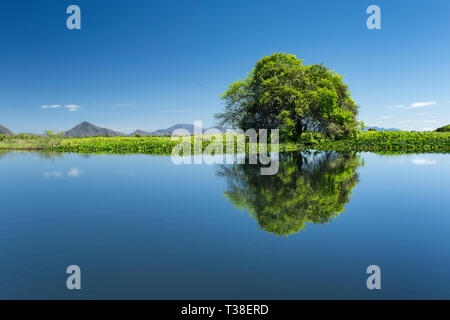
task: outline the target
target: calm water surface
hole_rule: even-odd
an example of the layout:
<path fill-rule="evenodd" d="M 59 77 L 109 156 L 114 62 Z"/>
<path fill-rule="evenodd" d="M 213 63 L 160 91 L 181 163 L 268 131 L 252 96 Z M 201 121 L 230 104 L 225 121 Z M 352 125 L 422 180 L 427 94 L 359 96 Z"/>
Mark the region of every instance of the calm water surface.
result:
<path fill-rule="evenodd" d="M 13 152 L 0 154 L 0 298 L 48 299 L 114 298 L 161 299 L 251 299 L 352 298 L 366 299 L 389 298 L 450 298 L 450 199 L 450 155 L 435 154 L 385 156 L 370 154 L 304 153 L 283 154 L 277 176 L 259 176 L 259 167 L 247 165 L 174 165 L 169 157 L 142 155 L 108 155 L 48 154 Z M 69 291 L 66 287 L 66 268 L 74 263 L 82 269 L 82 291 Z M 382 290 L 368 290 L 366 268 L 371 264 L 381 266 Z"/>

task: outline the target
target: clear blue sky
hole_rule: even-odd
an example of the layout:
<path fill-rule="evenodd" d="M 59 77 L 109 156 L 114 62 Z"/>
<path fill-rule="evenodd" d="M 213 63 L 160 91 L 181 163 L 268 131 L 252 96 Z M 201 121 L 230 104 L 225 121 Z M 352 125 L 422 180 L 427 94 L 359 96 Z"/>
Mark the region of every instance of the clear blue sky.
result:
<path fill-rule="evenodd" d="M 85 120 L 95 124 L 126 132 L 139 128 L 146 130 L 160 129 L 178 123 L 189 123 L 202 119 L 206 127 L 214 124 L 213 114 L 222 109 L 222 103 L 219 97 L 231 82 L 243 78 L 259 58 L 274 52 L 292 53 L 305 60 L 305 64 L 324 63 L 337 72 L 343 74 L 355 100 L 360 106 L 359 118 L 369 125 L 407 129 L 435 128 L 450 122 L 450 0 L 418 1 L 405 0 L 387 1 L 376 0 L 332 1 L 232 0 L 178 1 L 48 0 L 44 1 L 4 0 L 0 7 L 0 123 L 16 132 L 41 132 L 45 129 L 66 130 Z M 82 13 L 82 30 L 66 29 L 66 8 L 72 4 L 80 5 Z M 371 3 L 381 7 L 382 30 L 368 30 L 366 26 L 366 9 Z M 56 105 L 61 108 L 41 108 Z"/>

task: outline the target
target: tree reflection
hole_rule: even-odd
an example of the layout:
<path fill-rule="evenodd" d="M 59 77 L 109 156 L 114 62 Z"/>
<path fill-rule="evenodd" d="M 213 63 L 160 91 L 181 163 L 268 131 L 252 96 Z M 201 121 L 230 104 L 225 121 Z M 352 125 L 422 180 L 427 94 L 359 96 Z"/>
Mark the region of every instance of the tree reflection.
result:
<path fill-rule="evenodd" d="M 358 168 L 363 164 L 360 157 L 354 153 L 345 154 L 333 152 L 280 153 L 280 170 L 275 176 L 260 176 L 260 168 L 256 165 L 221 165 L 217 174 L 226 178 L 228 183 L 228 187 L 224 194 L 236 208 L 248 210 L 251 216 L 255 218 L 261 229 L 273 234 L 286 236 L 300 231 L 305 228 L 306 223 L 324 224 L 328 222 L 344 211 L 344 205 L 349 202 L 352 190 L 359 181 Z"/>

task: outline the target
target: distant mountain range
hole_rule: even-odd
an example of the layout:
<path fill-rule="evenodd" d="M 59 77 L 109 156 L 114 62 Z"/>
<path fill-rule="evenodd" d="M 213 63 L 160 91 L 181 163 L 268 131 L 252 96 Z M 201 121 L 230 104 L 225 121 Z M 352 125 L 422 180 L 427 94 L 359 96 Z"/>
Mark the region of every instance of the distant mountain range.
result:
<path fill-rule="evenodd" d="M 156 136 L 171 136 L 174 132 L 175 130 L 182 129 L 186 130 L 190 134 L 194 134 L 195 131 L 204 133 L 208 130 L 212 130 L 214 129 L 218 130 L 223 133 L 225 133 L 226 129 L 219 127 L 212 127 L 204 129 L 200 129 L 200 128 L 190 124 L 178 124 L 173 126 L 166 129 L 161 129 L 150 133 L 149 135 Z"/>
<path fill-rule="evenodd" d="M 195 129 L 194 125 L 190 124 L 178 124 L 176 125 L 175 125 L 166 129 L 161 129 L 150 133 L 150 135 L 157 136 L 171 136 L 174 131 L 178 129 L 182 129 L 186 130 L 191 134 L 193 134 Z"/>
<path fill-rule="evenodd" d="M 388 129 L 380 127 L 374 126 L 370 126 L 372 127 L 367 127 L 362 130 L 364 131 L 368 131 L 370 129 L 375 129 L 377 131 L 401 131 L 400 129 L 394 128 L 388 128 Z"/>
<path fill-rule="evenodd" d="M 1 125 L 0 126 L 0 135 L 7 135 L 9 136 L 15 134 L 7 128 Z"/>
<path fill-rule="evenodd" d="M 112 137 L 121 136 L 134 136 L 138 135 L 143 136 L 171 136 L 175 130 L 180 129 L 184 129 L 190 134 L 194 134 L 195 129 L 194 125 L 188 124 L 178 124 L 171 127 L 165 129 L 161 129 L 153 132 L 149 132 L 138 129 L 131 134 L 127 134 L 109 129 L 96 126 L 90 123 L 85 121 L 71 129 L 62 133 L 63 136 L 70 137 L 80 137 L 103 136 L 108 136 Z M 202 133 L 209 129 L 217 129 L 222 132 L 226 131 L 222 128 L 212 127 L 213 128 L 203 129 Z"/>
<path fill-rule="evenodd" d="M 157 130 L 149 133 L 149 132 L 138 129 L 131 134 L 127 134 L 112 130 L 107 128 L 103 128 L 92 124 L 86 121 L 84 121 L 73 128 L 67 131 L 59 133 L 66 137 L 81 137 L 104 136 L 114 137 L 121 136 L 134 136 L 138 135 L 143 136 L 171 136 L 175 130 L 180 129 L 184 129 L 190 134 L 194 134 L 195 129 L 194 125 L 190 124 L 178 124 L 168 128 L 164 129 Z M 388 129 L 375 126 L 367 127 L 363 131 L 367 131 L 370 129 L 374 129 L 377 131 L 401 131 L 400 129 L 394 128 L 388 128 Z M 5 135 L 13 135 L 14 133 L 4 126 L 0 125 L 0 134 Z M 213 129 L 217 129 L 222 132 L 226 132 L 224 128 L 216 127 L 210 127 L 212 128 L 202 129 L 203 134 L 206 130 Z"/>
<path fill-rule="evenodd" d="M 66 131 L 64 131 L 58 134 L 68 137 L 82 137 L 105 136 L 113 137 L 122 136 L 134 136 L 138 135 L 143 136 L 171 136 L 175 130 L 180 129 L 184 129 L 190 134 L 194 134 L 195 127 L 191 124 L 178 124 L 168 128 L 164 129 L 157 130 L 153 132 L 149 132 L 138 129 L 131 134 L 127 134 L 109 129 L 97 126 L 85 121 Z M 15 135 L 9 129 L 1 125 L 0 126 L 0 135 Z M 225 129 L 218 127 L 210 127 L 212 128 L 203 129 L 202 132 L 211 129 L 217 129 L 222 132 L 225 132 Z M 34 135 L 44 136 L 47 134 L 36 134 Z M 33 135 L 30 132 L 29 135 Z"/>

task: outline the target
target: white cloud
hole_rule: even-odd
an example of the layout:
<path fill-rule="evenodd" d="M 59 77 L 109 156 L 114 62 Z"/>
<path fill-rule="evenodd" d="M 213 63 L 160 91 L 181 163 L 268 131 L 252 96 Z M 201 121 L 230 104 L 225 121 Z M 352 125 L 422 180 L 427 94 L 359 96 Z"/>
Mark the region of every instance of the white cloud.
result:
<path fill-rule="evenodd" d="M 389 119 L 394 117 L 391 115 L 387 115 L 380 118 L 383 119 Z"/>
<path fill-rule="evenodd" d="M 129 107 L 134 106 L 134 103 L 119 103 L 121 104 L 116 104 L 116 107 Z"/>
<path fill-rule="evenodd" d="M 62 178 L 64 177 L 64 173 L 61 171 L 50 171 L 46 172 L 43 172 L 42 175 L 46 178 L 58 178 L 56 179 Z M 82 171 L 80 169 L 76 168 L 71 168 L 66 174 L 67 176 L 71 178 L 75 178 L 81 175 L 82 173 Z"/>
<path fill-rule="evenodd" d="M 55 105 L 43 105 L 42 104 L 41 109 L 55 109 L 62 108 L 62 106 L 57 104 L 53 104 Z"/>
<path fill-rule="evenodd" d="M 43 105 L 42 104 L 41 109 L 58 109 L 63 108 L 67 109 L 71 112 L 79 111 L 78 110 L 82 108 L 78 105 L 73 104 L 69 104 L 64 106 L 58 104 L 55 104 L 51 105 Z"/>
<path fill-rule="evenodd" d="M 422 127 L 424 128 L 419 128 L 418 131 L 432 131 L 435 129 L 428 127 Z"/>
<path fill-rule="evenodd" d="M 439 121 L 435 120 L 424 120 L 425 123 L 436 123 Z"/>
<path fill-rule="evenodd" d="M 394 105 L 387 108 L 392 109 L 397 109 L 395 108 L 402 109 L 408 109 L 408 106 L 402 105 Z"/>
<path fill-rule="evenodd" d="M 164 110 L 156 111 L 153 113 L 181 113 L 192 112 L 191 110 L 175 109 L 173 110 Z"/>
<path fill-rule="evenodd" d="M 62 172 L 54 171 L 52 172 L 43 172 L 43 176 L 46 178 L 60 178 L 64 175 L 63 174 Z"/>
<path fill-rule="evenodd" d="M 437 102 L 435 101 L 429 101 L 425 102 L 415 102 L 408 106 L 404 105 L 395 105 L 388 108 L 391 109 L 396 109 L 394 108 L 401 109 L 411 109 L 427 107 L 432 106 L 437 104 Z"/>
<path fill-rule="evenodd" d="M 403 120 L 398 122 L 399 124 L 403 124 L 411 122 L 411 120 Z"/>
<path fill-rule="evenodd" d="M 80 109 L 82 108 L 78 105 L 72 104 L 68 104 L 70 105 L 66 105 L 65 108 L 69 110 L 71 112 L 75 112 L 79 110 Z"/>
<path fill-rule="evenodd" d="M 429 113 L 427 112 L 423 112 L 419 113 L 417 113 L 415 114 L 419 116 L 423 116 Z"/>
<path fill-rule="evenodd" d="M 437 161 L 429 159 L 421 158 L 415 158 L 411 160 L 412 163 L 416 165 L 433 165 L 437 164 Z"/>
<path fill-rule="evenodd" d="M 415 108 L 428 107 L 434 105 L 438 104 L 437 103 L 436 101 L 430 101 L 426 102 L 416 102 L 410 105 L 409 108 Z"/>
<path fill-rule="evenodd" d="M 73 178 L 77 177 L 81 175 L 82 171 L 77 168 L 71 168 L 67 173 L 68 176 Z"/>

